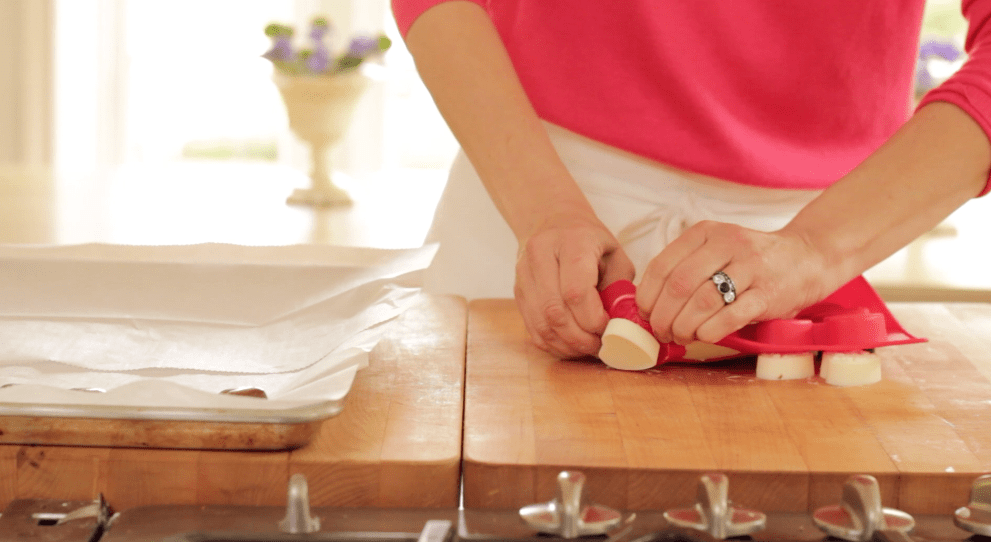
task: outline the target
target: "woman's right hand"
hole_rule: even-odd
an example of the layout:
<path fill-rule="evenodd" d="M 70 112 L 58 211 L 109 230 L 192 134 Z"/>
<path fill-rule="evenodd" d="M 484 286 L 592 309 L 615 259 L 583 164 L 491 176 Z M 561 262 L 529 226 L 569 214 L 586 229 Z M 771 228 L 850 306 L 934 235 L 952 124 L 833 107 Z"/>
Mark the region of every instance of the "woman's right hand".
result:
<path fill-rule="evenodd" d="M 548 217 L 527 236 L 521 239 L 516 267 L 515 298 L 528 332 L 538 347 L 560 358 L 574 358 L 597 353 L 601 345 L 600 337 L 609 320 L 598 293 L 599 289 L 619 279 L 633 280 L 635 272 L 634 265 L 611 232 L 595 217 L 577 213 Z"/>
<path fill-rule="evenodd" d="M 633 279 L 634 267 L 614 237 L 599 219 L 561 160 L 521 84 L 497 30 L 481 5 L 470 2 L 445 2 L 429 8 L 413 23 L 405 40 L 423 80 L 496 205 L 519 242 L 514 294 L 527 329 L 537 346 L 562 358 L 596 354 L 608 319 L 596 289 L 618 279 Z"/>

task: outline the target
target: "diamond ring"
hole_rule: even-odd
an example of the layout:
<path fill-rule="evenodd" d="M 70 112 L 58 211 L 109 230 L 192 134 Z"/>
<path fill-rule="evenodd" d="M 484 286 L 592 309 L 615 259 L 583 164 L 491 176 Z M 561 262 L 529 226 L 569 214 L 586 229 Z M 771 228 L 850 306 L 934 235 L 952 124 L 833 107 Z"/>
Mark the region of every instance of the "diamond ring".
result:
<path fill-rule="evenodd" d="M 735 286 L 731 278 L 726 273 L 719 271 L 714 274 L 711 279 L 722 296 L 725 304 L 731 303 L 735 300 L 737 295 Z"/>

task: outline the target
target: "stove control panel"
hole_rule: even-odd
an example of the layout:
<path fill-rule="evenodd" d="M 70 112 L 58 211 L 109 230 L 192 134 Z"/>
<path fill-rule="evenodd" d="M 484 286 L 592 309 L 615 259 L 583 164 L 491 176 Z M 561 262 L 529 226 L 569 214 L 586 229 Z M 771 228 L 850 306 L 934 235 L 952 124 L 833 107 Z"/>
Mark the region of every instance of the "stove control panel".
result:
<path fill-rule="evenodd" d="M 101 497 L 91 502 L 69 502 L 46 500 L 20 500 L 12 502 L 0 516 L 0 542 L 489 542 L 548 542 L 555 539 L 582 539 L 598 542 L 717 542 L 727 539 L 755 542 L 868 542 L 991 542 L 991 475 L 982 476 L 973 483 L 970 501 L 951 517 L 911 515 L 882 506 L 877 480 L 864 474 L 850 477 L 844 485 L 839 504 L 818 509 L 814 514 L 782 513 L 766 514 L 734 505 L 729 498 L 729 477 L 718 472 L 700 477 L 695 505 L 664 511 L 641 511 L 626 514 L 603 506 L 585 503 L 582 496 L 586 478 L 581 472 L 565 471 L 558 476 L 558 494 L 553 500 L 515 510 L 310 508 L 308 487 L 303 475 L 293 475 L 287 489 L 286 507 L 171 505 L 139 507 L 115 513 Z"/>

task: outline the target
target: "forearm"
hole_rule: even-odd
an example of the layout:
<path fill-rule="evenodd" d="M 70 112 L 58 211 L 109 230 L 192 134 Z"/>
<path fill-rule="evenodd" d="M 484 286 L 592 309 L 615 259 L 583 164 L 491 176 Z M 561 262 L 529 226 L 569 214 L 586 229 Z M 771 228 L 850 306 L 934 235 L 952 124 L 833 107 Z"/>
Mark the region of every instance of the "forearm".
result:
<path fill-rule="evenodd" d="M 937 102 L 922 108 L 888 141 L 865 161 L 803 209 L 783 231 L 799 235 L 824 258 L 825 272 L 840 283 L 828 285 L 836 287 L 887 257 L 933 227 L 964 203 L 978 194 L 986 183 L 991 162 L 991 145 L 980 126 L 963 111 L 950 104 Z"/>
<path fill-rule="evenodd" d="M 464 2 L 448 2 L 431 8 L 416 20 L 406 38 L 406 43 L 415 60 L 420 76 L 430 91 L 438 108 L 474 166 L 500 212 L 520 240 L 535 229 L 552 213 L 577 213 L 594 218 L 592 209 L 557 155 L 540 120 L 524 92 L 506 51 L 488 15 L 476 4 Z"/>

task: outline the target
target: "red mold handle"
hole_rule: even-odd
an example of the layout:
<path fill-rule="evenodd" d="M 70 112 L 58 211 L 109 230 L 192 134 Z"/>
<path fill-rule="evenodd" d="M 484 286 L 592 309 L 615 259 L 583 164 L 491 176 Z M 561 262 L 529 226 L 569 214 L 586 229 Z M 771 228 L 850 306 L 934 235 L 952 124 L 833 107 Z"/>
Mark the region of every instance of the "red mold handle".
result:
<path fill-rule="evenodd" d="M 621 318 L 632 321 L 653 335 L 651 325 L 640 316 L 635 298 L 636 294 L 636 287 L 630 280 L 618 280 L 608 286 L 600 292 L 600 298 L 606 311 L 610 318 Z M 657 364 L 675 360 L 688 361 L 683 359 L 686 352 L 685 347 L 674 343 L 660 343 Z"/>
<path fill-rule="evenodd" d="M 651 325 L 641 317 L 635 300 L 636 288 L 632 282 L 627 280 L 619 280 L 614 282 L 600 292 L 600 296 L 604 307 L 610 318 L 623 318 L 632 321 L 652 333 Z"/>

